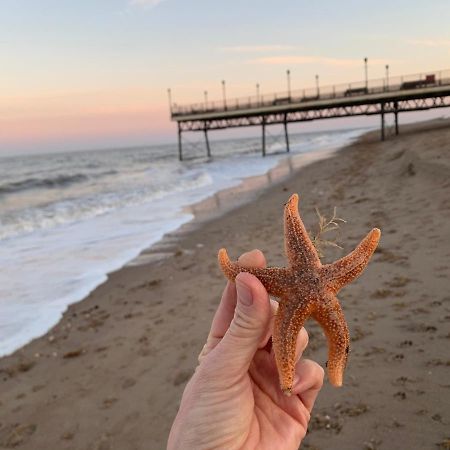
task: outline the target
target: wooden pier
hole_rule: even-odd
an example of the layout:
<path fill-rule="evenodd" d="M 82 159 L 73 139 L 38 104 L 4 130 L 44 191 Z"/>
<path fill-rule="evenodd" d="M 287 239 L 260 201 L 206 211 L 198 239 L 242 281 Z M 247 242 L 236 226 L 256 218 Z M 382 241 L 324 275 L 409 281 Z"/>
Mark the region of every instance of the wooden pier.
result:
<path fill-rule="evenodd" d="M 182 133 L 189 131 L 203 131 L 205 139 L 207 156 L 212 156 L 208 135 L 208 131 L 236 127 L 262 126 L 262 155 L 266 156 L 266 127 L 273 124 L 283 124 L 287 151 L 289 151 L 288 123 L 343 117 L 379 114 L 381 119 L 381 139 L 385 140 L 385 115 L 394 113 L 395 125 L 395 133 L 399 134 L 398 115 L 403 112 L 426 110 L 437 108 L 450 107 L 450 70 L 445 70 L 405 76 L 338 85 L 291 91 L 231 99 L 223 97 L 222 101 L 205 102 L 187 105 L 177 105 L 172 102 L 169 95 L 171 119 L 177 122 L 179 159 L 183 160 Z"/>

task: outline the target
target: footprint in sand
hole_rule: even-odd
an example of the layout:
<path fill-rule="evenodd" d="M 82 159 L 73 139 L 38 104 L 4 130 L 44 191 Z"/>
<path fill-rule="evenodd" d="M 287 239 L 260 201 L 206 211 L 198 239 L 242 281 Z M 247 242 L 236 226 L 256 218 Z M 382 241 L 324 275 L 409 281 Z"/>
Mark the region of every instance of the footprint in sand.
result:
<path fill-rule="evenodd" d="M 372 293 L 371 298 L 376 299 L 380 299 L 396 297 L 399 298 L 404 297 L 407 293 L 407 292 L 403 290 L 395 292 L 389 289 L 379 289 Z"/>
<path fill-rule="evenodd" d="M 423 307 L 419 307 L 411 310 L 412 313 L 417 314 L 430 314 L 431 311 L 428 309 Z"/>
<path fill-rule="evenodd" d="M 404 360 L 405 359 L 405 355 L 402 353 L 390 353 L 384 360 L 389 363 L 392 362 L 400 362 Z"/>
<path fill-rule="evenodd" d="M 395 276 L 394 278 L 387 283 L 389 287 L 394 288 L 398 288 L 403 287 L 410 283 L 410 282 L 414 280 L 409 279 L 411 278 L 399 276 Z"/>
<path fill-rule="evenodd" d="M 399 266 L 405 267 L 409 266 L 408 257 L 396 254 L 390 250 L 388 250 L 383 247 L 378 247 L 375 253 L 375 257 L 374 262 L 384 262 L 396 264 Z"/>
<path fill-rule="evenodd" d="M 45 388 L 47 386 L 43 385 L 34 385 L 31 390 L 32 390 L 33 393 L 37 392 Z"/>
<path fill-rule="evenodd" d="M 105 409 L 110 409 L 113 405 L 117 403 L 119 399 L 114 397 L 109 397 L 105 399 L 104 399 L 101 406 L 100 405 L 100 409 L 104 410 Z"/>
<path fill-rule="evenodd" d="M 446 359 L 442 359 L 437 358 L 427 361 L 426 365 L 428 366 L 432 366 L 437 367 L 437 366 L 450 367 L 450 359 L 444 360 Z"/>
<path fill-rule="evenodd" d="M 402 391 L 398 391 L 392 396 L 395 398 L 399 400 L 404 400 L 408 397 L 407 396 L 406 392 Z"/>
<path fill-rule="evenodd" d="M 364 338 L 369 335 L 373 334 L 371 331 L 363 330 L 361 327 L 357 326 L 353 328 L 353 329 L 351 332 L 351 341 L 354 342 L 358 341 Z"/>
<path fill-rule="evenodd" d="M 31 371 L 30 370 L 35 366 L 36 362 L 34 361 L 22 360 L 8 367 L 2 368 L 0 368 L 0 374 L 5 374 L 9 378 L 11 378 L 15 377 L 18 373 Z M 3 378 L 5 380 L 8 378 Z"/>
<path fill-rule="evenodd" d="M 415 379 L 405 376 L 400 376 L 390 383 L 394 386 L 397 386 L 404 387 L 411 383 L 416 383 L 420 381 L 422 381 L 422 379 Z"/>
<path fill-rule="evenodd" d="M 408 306 L 408 304 L 404 302 L 395 302 L 397 303 L 393 303 L 392 306 L 395 311 L 400 311 L 404 309 Z"/>
<path fill-rule="evenodd" d="M 128 389 L 132 387 L 136 384 L 136 380 L 132 378 L 127 378 L 123 380 L 122 385 L 121 384 L 122 389 Z"/>
<path fill-rule="evenodd" d="M 413 323 L 404 327 L 407 331 L 411 332 L 422 333 L 433 333 L 437 331 L 437 328 L 433 325 L 421 323 Z"/>
<path fill-rule="evenodd" d="M 392 291 L 388 289 L 378 289 L 371 294 L 371 298 L 376 299 L 380 299 L 387 298 L 393 296 L 393 291 Z"/>
<path fill-rule="evenodd" d="M 38 426 L 34 424 L 15 424 L 3 426 L 0 432 L 0 446 L 7 448 L 14 448 L 19 446 L 29 441 L 31 437 L 35 432 Z"/>

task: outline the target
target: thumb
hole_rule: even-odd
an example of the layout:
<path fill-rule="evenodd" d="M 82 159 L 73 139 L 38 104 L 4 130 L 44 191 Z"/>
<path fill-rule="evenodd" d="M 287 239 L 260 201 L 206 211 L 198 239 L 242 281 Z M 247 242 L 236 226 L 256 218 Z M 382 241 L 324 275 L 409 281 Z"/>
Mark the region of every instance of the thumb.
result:
<path fill-rule="evenodd" d="M 251 362 L 263 339 L 267 334 L 267 328 L 270 322 L 271 310 L 269 298 L 267 291 L 258 279 L 254 276 L 248 273 L 240 273 L 236 278 L 237 302 L 233 318 L 229 327 L 217 349 L 221 356 L 225 364 L 226 370 L 229 375 L 233 372 L 239 375 L 247 371 Z"/>

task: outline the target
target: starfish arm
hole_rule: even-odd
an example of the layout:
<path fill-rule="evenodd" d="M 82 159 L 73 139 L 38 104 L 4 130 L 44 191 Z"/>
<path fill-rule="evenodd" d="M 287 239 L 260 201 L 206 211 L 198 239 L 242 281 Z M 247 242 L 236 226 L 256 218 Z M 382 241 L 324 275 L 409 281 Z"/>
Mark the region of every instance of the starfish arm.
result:
<path fill-rule="evenodd" d="M 292 267 L 297 268 L 303 268 L 309 265 L 320 265 L 320 260 L 317 252 L 311 240 L 299 215 L 298 204 L 298 200 L 299 198 L 297 194 L 293 194 L 285 206 L 284 218 L 285 238 L 285 249 L 287 257 Z"/>
<path fill-rule="evenodd" d="M 310 315 L 312 310 L 311 303 L 294 301 L 286 296 L 281 298 L 275 319 L 273 334 L 272 339 L 275 358 L 279 376 L 280 387 L 285 394 L 289 396 L 292 391 L 294 381 L 295 367 L 296 363 L 295 359 L 296 343 L 298 335 L 303 325 Z"/>
<path fill-rule="evenodd" d="M 343 378 L 343 374 L 346 366 L 349 349 L 349 334 L 348 329 L 342 309 L 336 297 L 332 294 L 328 294 L 325 299 L 325 303 L 318 307 L 311 316 L 320 324 L 324 331 L 328 342 L 328 361 L 327 365 L 329 380 L 336 387 L 342 386 Z"/>
<path fill-rule="evenodd" d="M 378 244 L 381 234 L 380 229 L 374 228 L 368 234 L 352 252 L 346 256 L 330 264 L 324 265 L 321 267 L 321 271 L 327 284 L 332 291 L 336 293 L 343 287 L 351 282 L 360 275 L 367 265 Z"/>
<path fill-rule="evenodd" d="M 289 269 L 272 267 L 264 268 L 252 268 L 244 267 L 235 262 L 230 261 L 226 249 L 220 249 L 218 256 L 219 264 L 224 274 L 230 281 L 234 281 L 237 275 L 242 272 L 253 274 L 259 279 L 269 294 L 276 297 L 280 297 L 285 294 L 289 281 Z"/>

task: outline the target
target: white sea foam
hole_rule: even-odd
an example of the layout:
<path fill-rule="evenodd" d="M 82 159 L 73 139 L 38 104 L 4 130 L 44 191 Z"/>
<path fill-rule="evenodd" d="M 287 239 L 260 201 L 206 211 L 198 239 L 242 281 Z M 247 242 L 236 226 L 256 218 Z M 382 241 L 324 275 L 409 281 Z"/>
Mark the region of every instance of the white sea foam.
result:
<path fill-rule="evenodd" d="M 106 279 L 108 273 L 121 267 L 163 236 L 191 219 L 190 215 L 182 211 L 184 206 L 197 202 L 220 190 L 239 184 L 243 178 L 265 173 L 277 164 L 284 154 L 263 158 L 251 151 L 254 141 L 246 140 L 217 143 L 219 156 L 209 162 L 200 160 L 178 163 L 174 156 L 166 157 L 167 148 L 119 152 L 94 152 L 90 154 L 57 155 L 49 160 L 42 159 L 6 161 L 3 181 L 9 186 L 0 196 L 0 356 L 11 352 L 44 333 L 57 322 L 68 305 L 83 298 Z M 353 132 L 320 134 L 293 139 L 292 153 L 311 151 L 321 148 L 341 146 L 362 133 L 358 130 Z M 55 180 L 64 181 L 63 186 L 44 182 L 47 171 Z M 38 171 L 41 182 L 21 182 L 36 176 Z M 63 171 L 69 182 L 57 177 L 58 171 Z M 71 173 L 81 173 L 83 177 L 74 178 Z M 229 149 L 240 149 L 239 154 L 231 153 Z M 11 186 L 20 187 L 14 193 Z"/>

